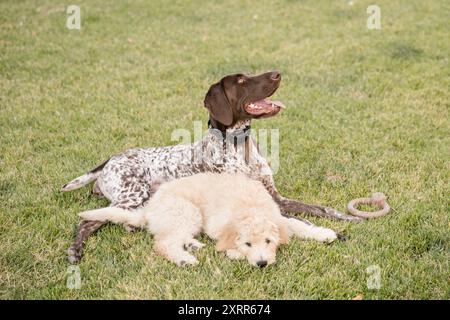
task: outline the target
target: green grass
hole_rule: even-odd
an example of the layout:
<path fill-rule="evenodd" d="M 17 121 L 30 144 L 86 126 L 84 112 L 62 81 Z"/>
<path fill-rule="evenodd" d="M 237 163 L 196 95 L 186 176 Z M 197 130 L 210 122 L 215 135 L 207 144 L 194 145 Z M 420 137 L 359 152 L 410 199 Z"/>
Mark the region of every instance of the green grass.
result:
<path fill-rule="evenodd" d="M 9 1 L 0 2 L 0 298 L 42 299 L 137 298 L 199 298 L 350 299 L 360 294 L 365 299 L 450 299 L 449 177 L 450 167 L 449 78 L 449 30 L 450 6 L 442 1 L 380 1 L 382 30 L 369 31 L 366 27 L 368 1 L 332 1 L 178 1 L 75 1 L 82 9 L 82 31 L 65 28 L 65 8 L 50 1 Z M 277 68 L 283 72 L 283 82 L 276 95 L 288 108 L 275 118 L 254 122 L 254 128 L 280 128 L 280 169 L 275 177 L 279 189 L 284 195 L 344 210 L 349 200 L 378 191 L 386 193 L 393 211 L 386 217 L 358 224 L 311 219 L 316 223 L 343 231 L 351 238 L 348 242 L 329 245 L 297 240 L 279 250 L 277 264 L 260 271 L 243 262 L 231 261 L 213 250 L 212 241 L 198 256 L 201 263 L 197 268 L 178 268 L 153 253 L 151 236 L 143 232 L 127 233 L 118 225 L 108 225 L 90 239 L 81 265 L 82 287 L 79 291 L 66 289 L 66 251 L 73 239 L 78 212 L 108 204 L 90 195 L 91 187 L 64 194 L 58 188 L 111 155 L 131 147 L 175 144 L 169 136 L 175 128 L 193 129 L 193 120 L 202 120 L 206 129 L 207 112 L 203 107 L 203 97 L 210 84 L 226 74 L 243 71 L 255 73 Z M 378 265 L 381 271 L 381 289 L 367 289 L 366 267 Z"/>

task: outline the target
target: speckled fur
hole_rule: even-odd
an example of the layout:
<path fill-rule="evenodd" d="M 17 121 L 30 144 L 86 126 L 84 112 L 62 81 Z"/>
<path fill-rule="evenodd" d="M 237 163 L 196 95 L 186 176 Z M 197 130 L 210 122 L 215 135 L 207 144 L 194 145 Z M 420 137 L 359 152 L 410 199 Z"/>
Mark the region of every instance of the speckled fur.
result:
<path fill-rule="evenodd" d="M 263 181 L 267 185 L 273 185 L 272 173 L 266 160 L 257 152 L 255 144 L 251 141 L 249 145 L 251 158 L 247 162 L 240 143 L 238 149 L 228 142 L 224 152 L 223 141 L 211 131 L 205 138 L 193 144 L 144 149 L 142 148 L 130 149 L 121 154 L 112 157 L 98 176 L 95 188 L 98 194 L 99 190 L 107 199 L 111 201 L 111 205 L 124 208 L 135 208 L 143 205 L 150 198 L 150 190 L 154 180 L 161 180 L 165 181 L 188 176 L 202 172 L 241 172 L 257 180 Z M 242 128 L 245 123 L 238 123 L 231 131 Z M 207 149 L 211 152 L 207 155 Z"/>

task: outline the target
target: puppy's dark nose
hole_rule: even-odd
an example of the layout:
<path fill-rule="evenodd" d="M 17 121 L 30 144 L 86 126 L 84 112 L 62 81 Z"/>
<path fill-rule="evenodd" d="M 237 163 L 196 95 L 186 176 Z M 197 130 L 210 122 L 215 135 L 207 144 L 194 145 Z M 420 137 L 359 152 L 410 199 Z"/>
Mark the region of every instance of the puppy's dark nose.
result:
<path fill-rule="evenodd" d="M 271 80 L 275 81 L 279 81 L 281 78 L 281 73 L 277 71 L 273 71 L 275 72 L 272 72 L 270 77 L 271 79 Z"/>
<path fill-rule="evenodd" d="M 258 266 L 261 268 L 265 267 L 267 265 L 267 261 L 265 260 L 259 260 L 261 261 L 257 261 L 256 265 L 257 263 L 257 267 Z"/>

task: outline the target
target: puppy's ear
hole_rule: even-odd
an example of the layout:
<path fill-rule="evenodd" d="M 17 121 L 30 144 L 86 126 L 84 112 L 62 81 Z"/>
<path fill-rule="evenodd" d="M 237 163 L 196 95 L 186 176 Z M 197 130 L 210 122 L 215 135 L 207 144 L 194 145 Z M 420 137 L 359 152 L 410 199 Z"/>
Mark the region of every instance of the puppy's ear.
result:
<path fill-rule="evenodd" d="M 211 116 L 216 120 L 226 126 L 232 125 L 233 119 L 233 115 L 231 107 L 228 99 L 225 93 L 222 82 L 220 82 L 211 86 L 206 95 L 204 101 L 204 106 L 208 109 Z"/>
<path fill-rule="evenodd" d="M 279 236 L 279 240 L 280 238 L 279 244 L 288 244 L 290 239 L 286 224 L 282 221 L 278 224 Z"/>
<path fill-rule="evenodd" d="M 216 250 L 219 251 L 225 251 L 231 249 L 233 249 L 235 246 L 236 239 L 238 235 L 237 230 L 234 224 L 232 223 L 228 223 L 224 228 L 220 234 L 218 238 L 218 241 L 216 245 Z"/>

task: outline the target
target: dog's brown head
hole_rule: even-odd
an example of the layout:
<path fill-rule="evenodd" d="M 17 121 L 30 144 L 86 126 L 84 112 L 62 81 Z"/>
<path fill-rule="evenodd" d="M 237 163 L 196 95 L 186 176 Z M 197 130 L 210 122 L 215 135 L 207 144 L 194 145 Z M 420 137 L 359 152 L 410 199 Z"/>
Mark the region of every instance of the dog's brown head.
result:
<path fill-rule="evenodd" d="M 242 74 L 235 74 L 226 76 L 217 83 L 212 85 L 206 95 L 204 103 L 210 114 L 210 118 L 211 124 L 214 128 L 223 129 L 230 127 L 240 120 L 244 120 L 256 118 L 270 117 L 276 115 L 284 105 L 280 102 L 276 101 L 271 101 L 267 98 L 271 96 L 279 87 L 281 80 L 281 75 L 278 71 L 273 71 L 254 76 Z"/>

